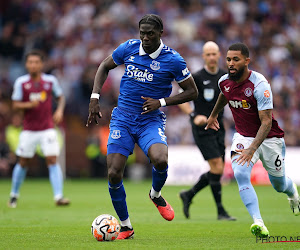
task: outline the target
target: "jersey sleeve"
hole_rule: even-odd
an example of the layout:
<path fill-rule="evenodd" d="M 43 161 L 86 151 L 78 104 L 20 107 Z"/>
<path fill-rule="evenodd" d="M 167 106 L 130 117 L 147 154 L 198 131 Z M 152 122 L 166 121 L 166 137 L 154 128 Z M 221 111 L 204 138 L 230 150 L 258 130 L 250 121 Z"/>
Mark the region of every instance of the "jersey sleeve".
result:
<path fill-rule="evenodd" d="M 56 77 L 54 76 L 52 76 L 53 89 L 52 90 L 55 97 L 59 97 L 59 96 L 63 95 L 62 87 L 60 85 Z"/>
<path fill-rule="evenodd" d="M 175 55 L 177 59 L 172 61 L 175 62 L 173 68 L 174 79 L 179 83 L 182 82 L 187 79 L 191 76 L 191 74 L 186 64 L 186 63 L 182 57 L 176 52 L 177 54 Z"/>
<path fill-rule="evenodd" d="M 116 64 L 119 65 L 124 64 L 124 59 L 125 49 L 126 49 L 128 44 L 130 40 L 128 41 L 127 41 L 121 44 L 113 51 L 112 56 L 113 59 Z"/>
<path fill-rule="evenodd" d="M 256 86 L 254 92 L 254 96 L 257 101 L 257 107 L 259 111 L 262 110 L 273 109 L 273 97 L 270 85 L 268 82 L 264 81 L 262 81 Z"/>
<path fill-rule="evenodd" d="M 218 81 L 218 86 L 221 94 L 222 92 L 223 96 L 224 94 L 222 90 L 220 85 L 222 81 L 223 82 L 226 78 L 227 80 L 228 74 L 226 74 L 222 76 L 221 77 Z"/>
<path fill-rule="evenodd" d="M 21 82 L 19 78 L 15 81 L 15 83 L 14 84 L 12 96 L 12 100 L 15 101 L 22 101 L 23 97 L 22 80 Z"/>

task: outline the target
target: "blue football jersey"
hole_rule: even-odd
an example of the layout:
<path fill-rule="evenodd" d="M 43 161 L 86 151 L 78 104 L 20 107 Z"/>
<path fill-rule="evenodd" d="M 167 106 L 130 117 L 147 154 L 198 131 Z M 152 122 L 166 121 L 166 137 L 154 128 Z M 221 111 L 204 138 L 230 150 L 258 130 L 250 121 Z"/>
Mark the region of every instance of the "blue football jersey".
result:
<path fill-rule="evenodd" d="M 118 107 L 122 108 L 133 113 L 141 113 L 144 101 L 141 96 L 157 99 L 168 97 L 171 93 L 172 89 L 172 81 L 175 80 L 180 83 L 190 77 L 191 75 L 184 60 L 179 53 L 165 45 L 161 42 L 160 46 L 156 51 L 151 54 L 147 54 L 142 47 L 141 40 L 135 39 L 130 39 L 116 48 L 112 55 L 114 62 L 118 65 L 125 64 L 125 71 L 120 84 L 120 92 L 118 100 Z"/>

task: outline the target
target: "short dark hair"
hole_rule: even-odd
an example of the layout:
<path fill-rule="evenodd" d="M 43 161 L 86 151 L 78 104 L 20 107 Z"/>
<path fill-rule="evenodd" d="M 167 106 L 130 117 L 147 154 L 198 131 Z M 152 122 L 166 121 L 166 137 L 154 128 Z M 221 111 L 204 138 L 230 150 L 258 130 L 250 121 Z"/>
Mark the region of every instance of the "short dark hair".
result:
<path fill-rule="evenodd" d="M 241 51 L 241 54 L 245 56 L 247 58 L 248 58 L 250 53 L 249 52 L 249 48 L 243 43 L 235 43 L 231 45 L 228 49 L 228 50 L 237 51 Z"/>
<path fill-rule="evenodd" d="M 154 28 L 158 30 L 163 31 L 163 23 L 161 17 L 155 14 L 147 14 L 143 16 L 139 22 L 139 26 L 140 28 L 141 24 L 149 24 L 154 25 Z"/>
<path fill-rule="evenodd" d="M 36 49 L 30 51 L 27 53 L 26 53 L 25 57 L 25 61 L 27 61 L 28 57 L 31 56 L 36 56 L 40 57 L 41 61 L 44 61 L 45 57 L 44 52 L 40 50 Z"/>

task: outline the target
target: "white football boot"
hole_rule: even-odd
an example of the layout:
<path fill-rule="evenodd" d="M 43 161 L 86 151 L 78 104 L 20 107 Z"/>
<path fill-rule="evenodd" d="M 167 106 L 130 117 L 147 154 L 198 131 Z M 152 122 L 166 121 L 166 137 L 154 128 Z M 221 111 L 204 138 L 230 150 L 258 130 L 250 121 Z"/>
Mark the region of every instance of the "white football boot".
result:
<path fill-rule="evenodd" d="M 300 198 L 298 192 L 297 187 L 295 183 L 293 183 L 293 186 L 295 190 L 294 196 L 293 197 L 289 197 L 288 199 L 290 204 L 291 209 L 293 212 L 295 216 L 296 216 L 300 215 Z"/>

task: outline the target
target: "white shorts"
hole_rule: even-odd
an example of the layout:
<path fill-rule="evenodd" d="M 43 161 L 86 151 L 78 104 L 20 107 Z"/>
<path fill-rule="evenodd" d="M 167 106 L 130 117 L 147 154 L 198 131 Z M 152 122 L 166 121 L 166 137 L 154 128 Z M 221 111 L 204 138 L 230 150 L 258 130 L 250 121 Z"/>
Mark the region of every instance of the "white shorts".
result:
<path fill-rule="evenodd" d="M 58 140 L 57 133 L 55 129 L 46 129 L 48 130 L 36 131 L 29 131 L 25 130 L 21 132 L 19 140 L 19 144 L 17 149 L 16 151 L 16 155 L 26 158 L 31 158 L 34 156 L 37 146 L 39 144 L 44 155 L 45 156 L 58 156 L 60 151 L 59 146 Z"/>
<path fill-rule="evenodd" d="M 285 161 L 284 163 L 286 148 L 285 143 L 283 138 L 278 138 L 275 137 L 271 138 L 266 138 L 256 151 L 253 156 L 251 161 L 255 164 L 260 158 L 264 167 L 270 175 L 277 177 L 281 177 L 285 175 Z M 239 134 L 240 133 L 235 133 L 233 137 L 233 142 L 231 147 L 231 151 L 236 151 L 236 149 L 244 149 L 248 148 L 254 139 L 253 137 L 245 137 Z"/>

